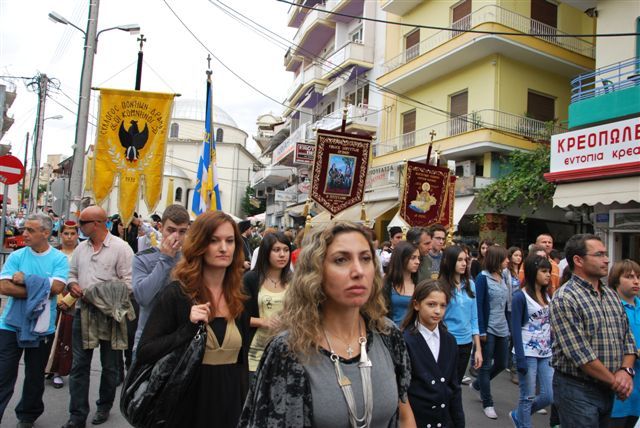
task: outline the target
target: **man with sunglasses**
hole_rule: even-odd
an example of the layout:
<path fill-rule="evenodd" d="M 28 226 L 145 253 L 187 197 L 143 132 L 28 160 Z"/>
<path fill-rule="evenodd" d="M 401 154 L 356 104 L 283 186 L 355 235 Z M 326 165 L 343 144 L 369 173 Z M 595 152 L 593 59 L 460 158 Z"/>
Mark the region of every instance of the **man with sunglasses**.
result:
<path fill-rule="evenodd" d="M 19 427 L 32 427 L 34 422 L 44 411 L 43 395 L 44 389 L 44 374 L 55 332 L 56 306 L 56 297 L 64 288 L 67 278 L 69 268 L 66 256 L 58 250 L 50 246 L 48 241 L 53 225 L 51 220 L 46 214 L 33 214 L 26 219 L 23 235 L 27 246 L 11 253 L 4 264 L 0 276 L 0 294 L 10 296 L 0 318 L 0 426 L 4 411 L 12 395 L 17 377 L 20 359 L 24 351 L 24 381 L 22 389 L 22 397 L 15 410 Z M 42 307 L 37 319 L 43 323 L 38 329 L 38 323 L 32 325 L 29 320 L 37 314 L 35 309 L 28 309 L 37 305 Z M 25 340 L 25 330 L 31 336 L 29 341 Z"/>
<path fill-rule="evenodd" d="M 89 239 L 80 243 L 74 251 L 70 267 L 68 288 L 72 296 L 78 299 L 73 324 L 73 363 L 69 381 L 70 397 L 70 420 L 62 427 L 67 428 L 84 427 L 89 413 L 89 398 L 90 372 L 93 349 L 83 349 L 81 306 L 86 303 L 81 300 L 85 289 L 96 284 L 114 281 L 124 283 L 131 289 L 133 251 L 125 241 L 109 233 L 106 227 L 107 214 L 100 206 L 89 206 L 80 213 L 79 220 L 80 230 Z M 102 370 L 97 408 L 92 424 L 97 425 L 106 422 L 115 398 L 119 370 L 118 361 L 122 359 L 122 351 L 112 349 L 110 341 L 99 340 L 100 356 Z"/>
<path fill-rule="evenodd" d="M 568 267 L 574 275 L 555 292 L 550 304 L 551 325 L 554 336 L 552 347 L 552 364 L 555 370 L 553 381 L 554 402 L 559 412 L 561 427 L 607 427 L 615 395 L 621 400 L 627 399 L 632 392 L 636 348 L 625 312 L 615 291 L 602 283 L 601 278 L 607 276 L 609 262 L 606 247 L 598 236 L 589 234 L 577 234 L 568 240 L 565 249 Z"/>

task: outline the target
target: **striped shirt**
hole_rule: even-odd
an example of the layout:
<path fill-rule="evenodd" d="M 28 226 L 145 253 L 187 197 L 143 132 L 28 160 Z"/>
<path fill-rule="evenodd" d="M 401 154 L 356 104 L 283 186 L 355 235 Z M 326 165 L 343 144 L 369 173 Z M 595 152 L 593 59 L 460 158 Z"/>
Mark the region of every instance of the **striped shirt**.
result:
<path fill-rule="evenodd" d="M 574 274 L 570 280 L 556 291 L 550 305 L 552 330 L 554 339 L 552 347 L 552 366 L 560 372 L 592 381 L 593 379 L 584 374 L 579 367 L 598 358 L 610 372 L 615 372 L 621 367 L 624 355 L 636 353 L 634 340 L 629 328 L 628 320 L 616 292 L 600 283 L 600 294 L 595 290 L 592 285 Z"/>

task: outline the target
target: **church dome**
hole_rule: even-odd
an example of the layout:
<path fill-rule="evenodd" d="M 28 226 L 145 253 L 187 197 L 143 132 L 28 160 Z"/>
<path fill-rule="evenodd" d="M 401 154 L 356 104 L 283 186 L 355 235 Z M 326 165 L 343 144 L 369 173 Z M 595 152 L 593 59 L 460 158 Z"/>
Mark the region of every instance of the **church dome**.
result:
<path fill-rule="evenodd" d="M 172 119 L 184 119 L 195 120 L 203 122 L 205 121 L 205 100 L 183 99 L 180 97 L 176 97 L 174 101 L 172 116 Z M 226 125 L 239 129 L 237 124 L 233 118 L 225 111 L 214 103 L 213 108 L 213 122 L 217 125 Z"/>

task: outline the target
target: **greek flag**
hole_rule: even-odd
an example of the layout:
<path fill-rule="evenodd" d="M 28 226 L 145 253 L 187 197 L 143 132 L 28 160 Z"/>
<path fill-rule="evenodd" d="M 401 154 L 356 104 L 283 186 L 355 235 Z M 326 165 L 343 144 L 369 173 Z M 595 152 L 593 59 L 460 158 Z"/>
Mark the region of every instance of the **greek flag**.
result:
<path fill-rule="evenodd" d="M 209 209 L 214 210 L 221 210 L 221 205 L 218 182 L 217 169 L 216 150 L 214 136 L 212 128 L 212 100 L 211 79 L 208 71 L 207 85 L 206 106 L 205 131 L 201 155 L 199 161 L 196 186 L 195 186 L 192 204 L 192 211 L 196 216 Z"/>

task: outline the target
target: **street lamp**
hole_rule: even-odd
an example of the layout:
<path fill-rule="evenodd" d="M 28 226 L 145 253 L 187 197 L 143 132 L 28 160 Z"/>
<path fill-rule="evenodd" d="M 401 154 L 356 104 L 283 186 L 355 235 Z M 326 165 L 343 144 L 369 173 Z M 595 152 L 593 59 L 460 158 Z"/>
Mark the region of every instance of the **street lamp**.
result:
<path fill-rule="evenodd" d="M 76 130 L 72 168 L 69 188 L 71 204 L 68 206 L 74 206 L 70 213 L 66 213 L 69 219 L 71 213 L 74 218 L 79 214 L 81 202 L 84 164 L 84 155 L 86 144 L 93 65 L 99 35 L 104 32 L 117 29 L 132 34 L 137 34 L 140 30 L 140 26 L 135 24 L 121 25 L 104 29 L 98 32 L 97 27 L 99 0 L 90 0 L 87 27 L 86 32 L 57 13 L 51 11 L 48 15 L 53 22 L 71 26 L 83 33 L 85 41 L 84 54 L 81 77 Z"/>

